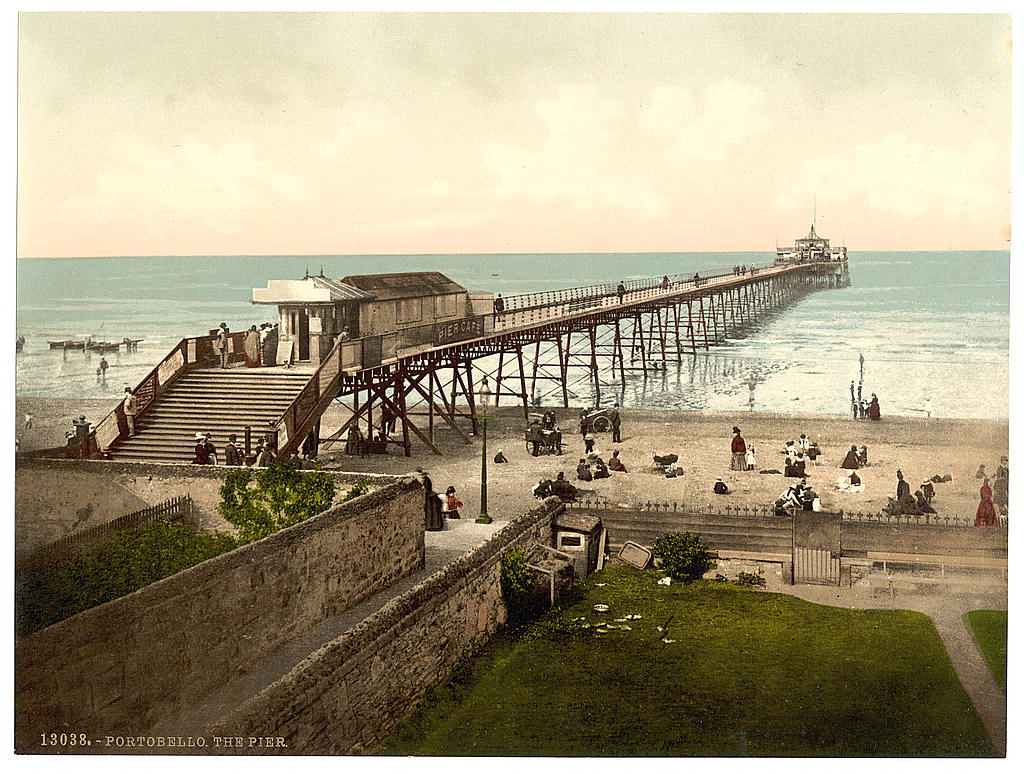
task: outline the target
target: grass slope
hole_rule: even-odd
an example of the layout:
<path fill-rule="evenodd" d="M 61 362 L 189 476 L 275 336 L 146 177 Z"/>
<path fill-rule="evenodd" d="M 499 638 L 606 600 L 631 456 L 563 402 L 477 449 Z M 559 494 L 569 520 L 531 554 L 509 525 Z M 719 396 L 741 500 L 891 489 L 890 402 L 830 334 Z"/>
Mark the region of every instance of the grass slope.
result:
<path fill-rule="evenodd" d="M 583 598 L 516 632 L 492 641 L 454 680 L 436 690 L 380 751 L 386 754 L 641 756 L 663 755 L 910 756 L 987 756 L 995 753 L 929 618 L 919 613 L 846 610 L 815 605 L 788 596 L 754 591 L 723 583 L 657 586 L 659 574 L 614 566 L 586 580 Z M 631 615 L 643 617 L 623 622 L 632 629 L 597 633 L 581 626 Z M 591 612 L 597 601 L 611 605 L 610 615 Z"/>
<path fill-rule="evenodd" d="M 1005 695 L 1007 688 L 1007 636 L 1008 616 L 1007 611 L 993 610 L 977 610 L 967 613 L 966 620 L 969 628 L 996 681 Z"/>

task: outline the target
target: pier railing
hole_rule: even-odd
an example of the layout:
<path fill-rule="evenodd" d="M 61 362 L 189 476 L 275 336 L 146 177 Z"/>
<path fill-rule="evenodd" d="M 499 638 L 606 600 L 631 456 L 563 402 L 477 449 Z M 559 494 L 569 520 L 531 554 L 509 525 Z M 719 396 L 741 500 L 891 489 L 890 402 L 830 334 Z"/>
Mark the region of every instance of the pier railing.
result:
<path fill-rule="evenodd" d="M 163 360 L 144 377 L 133 390 L 136 400 L 136 421 L 143 417 L 151 405 L 166 391 L 170 384 L 191 368 L 218 362 L 219 356 L 214 348 L 215 335 L 182 338 Z M 92 436 L 95 440 L 94 446 L 99 454 L 103 454 L 114 445 L 127 437 L 128 427 L 123 401 L 93 428 Z M 245 331 L 229 334 L 229 362 L 238 362 L 242 360 Z"/>

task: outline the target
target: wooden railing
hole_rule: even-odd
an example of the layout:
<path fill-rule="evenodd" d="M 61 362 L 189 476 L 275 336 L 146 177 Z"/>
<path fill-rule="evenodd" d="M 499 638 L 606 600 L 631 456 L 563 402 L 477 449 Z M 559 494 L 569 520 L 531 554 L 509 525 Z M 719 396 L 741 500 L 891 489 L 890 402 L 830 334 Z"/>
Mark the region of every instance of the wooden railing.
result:
<path fill-rule="evenodd" d="M 173 498 L 158 504 L 117 518 L 109 522 L 60 539 L 35 550 L 26 558 L 18 563 L 20 569 L 36 569 L 47 566 L 54 566 L 65 563 L 90 551 L 118 531 L 140 526 L 161 519 L 168 521 L 176 521 L 192 516 L 194 512 L 194 503 L 189 495 Z"/>
<path fill-rule="evenodd" d="M 133 390 L 137 402 L 136 423 L 168 388 L 170 384 L 191 368 L 218 362 L 219 356 L 213 347 L 214 337 L 208 335 L 182 339 L 161 362 L 146 375 Z M 91 437 L 95 440 L 91 447 L 101 456 L 128 436 L 128 427 L 122 402 L 94 427 Z M 237 362 L 243 359 L 242 350 L 245 332 L 230 333 L 230 345 L 229 362 Z"/>

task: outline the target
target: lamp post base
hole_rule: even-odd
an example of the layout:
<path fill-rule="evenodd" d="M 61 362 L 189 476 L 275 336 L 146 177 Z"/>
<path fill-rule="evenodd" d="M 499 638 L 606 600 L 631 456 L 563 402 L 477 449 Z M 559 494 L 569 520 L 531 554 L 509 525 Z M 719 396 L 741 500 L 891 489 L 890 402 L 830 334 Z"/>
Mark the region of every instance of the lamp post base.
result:
<path fill-rule="evenodd" d="M 475 523 L 486 524 L 492 523 L 492 520 L 487 513 L 481 513 L 475 521 Z"/>

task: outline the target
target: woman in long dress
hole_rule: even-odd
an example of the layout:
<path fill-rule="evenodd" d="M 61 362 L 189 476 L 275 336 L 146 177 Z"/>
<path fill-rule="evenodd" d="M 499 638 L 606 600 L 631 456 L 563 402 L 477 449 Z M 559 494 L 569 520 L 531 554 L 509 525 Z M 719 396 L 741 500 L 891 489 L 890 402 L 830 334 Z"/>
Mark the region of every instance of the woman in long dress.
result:
<path fill-rule="evenodd" d="M 261 351 L 260 338 L 255 325 L 253 325 L 246 334 L 243 347 L 244 362 L 247 367 L 259 367 L 261 364 Z"/>
<path fill-rule="evenodd" d="M 976 526 L 997 526 L 996 514 L 992 500 L 992 490 L 989 485 L 989 481 L 986 477 L 980 490 L 980 502 L 976 514 Z"/>
<path fill-rule="evenodd" d="M 876 395 L 872 393 L 871 401 L 868 410 L 869 419 L 878 421 L 880 418 L 880 406 Z"/>
<path fill-rule="evenodd" d="M 848 451 L 844 460 L 841 464 L 841 468 L 855 470 L 860 468 L 860 463 L 858 457 L 856 446 L 851 446 L 850 452 Z"/>

